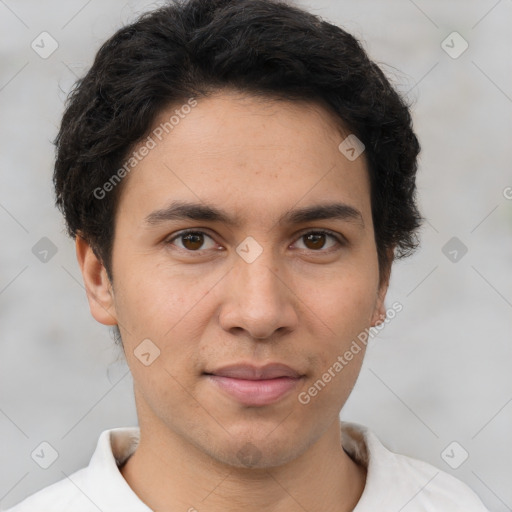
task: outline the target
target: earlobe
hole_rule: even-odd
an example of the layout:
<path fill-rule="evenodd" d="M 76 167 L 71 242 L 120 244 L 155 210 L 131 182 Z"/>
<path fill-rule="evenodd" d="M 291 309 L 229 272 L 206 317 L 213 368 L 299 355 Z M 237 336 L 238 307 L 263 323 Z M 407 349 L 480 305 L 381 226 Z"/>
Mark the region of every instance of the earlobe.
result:
<path fill-rule="evenodd" d="M 389 286 L 390 274 L 390 265 L 389 268 L 385 270 L 385 276 L 379 286 L 374 310 L 371 321 L 371 326 L 374 327 L 379 324 L 385 321 L 386 317 L 387 317 L 385 305 L 385 300 L 387 292 Z"/>
<path fill-rule="evenodd" d="M 75 242 L 77 259 L 81 270 L 91 313 L 94 318 L 100 323 L 107 325 L 117 325 L 117 320 L 115 311 L 113 290 L 105 268 L 101 260 L 97 257 L 89 243 L 77 234 Z"/>
<path fill-rule="evenodd" d="M 386 316 L 386 312 L 384 304 L 384 298 L 379 296 L 372 317 L 371 321 L 370 326 L 373 327 L 380 324 L 385 321 Z"/>
<path fill-rule="evenodd" d="M 385 305 L 385 298 L 387 290 L 387 285 L 380 288 L 376 302 L 375 307 L 371 321 L 371 326 L 374 327 L 379 324 L 385 321 L 387 315 Z"/>
<path fill-rule="evenodd" d="M 384 306 L 382 305 L 383 306 L 378 309 L 376 309 L 372 318 L 370 325 L 372 327 L 379 325 L 385 321 L 387 315 Z"/>

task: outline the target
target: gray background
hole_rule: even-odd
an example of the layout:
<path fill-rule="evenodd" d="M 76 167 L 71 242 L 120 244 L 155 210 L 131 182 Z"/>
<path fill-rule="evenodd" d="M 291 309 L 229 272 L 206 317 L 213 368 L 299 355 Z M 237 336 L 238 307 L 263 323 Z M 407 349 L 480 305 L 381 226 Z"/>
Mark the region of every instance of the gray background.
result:
<path fill-rule="evenodd" d="M 299 3 L 362 38 L 368 51 L 413 103 L 415 126 L 423 147 L 418 178 L 421 209 L 428 220 L 422 231 L 422 247 L 415 256 L 395 265 L 387 305 L 399 300 L 405 309 L 372 341 L 359 381 L 341 417 L 370 426 L 390 449 L 427 461 L 463 480 L 478 493 L 491 511 L 512 511 L 512 374 L 511 370 L 512 284 L 512 200 L 511 145 L 512 125 L 512 0 L 450 1 L 303 1 Z M 0 344 L 0 503 L 3 509 L 87 464 L 102 429 L 136 424 L 131 379 L 107 328 L 96 323 L 90 315 L 71 240 L 65 237 L 62 219 L 53 205 L 51 182 L 53 148 L 50 142 L 56 134 L 67 91 L 89 66 L 98 47 L 113 31 L 156 3 L 119 0 L 71 0 L 65 1 L 0 0 L 0 181 Z M 60 455 L 54 464 L 45 471 L 29 455 L 43 441 L 49 442 Z M 469 43 L 469 48 L 456 59 L 447 54 L 440 43 L 455 30 Z M 49 32 L 60 47 L 44 60 L 30 46 L 42 31 Z M 42 237 L 49 238 L 58 251 L 42 263 L 31 250 Z M 469 250 L 454 263 L 443 252 L 443 247 L 454 236 Z M 451 469 L 440 455 L 452 441 L 458 442 L 450 460 L 456 462 L 464 449 L 470 456 L 458 469 Z M 460 41 L 447 39 L 452 52 L 460 50 Z"/>

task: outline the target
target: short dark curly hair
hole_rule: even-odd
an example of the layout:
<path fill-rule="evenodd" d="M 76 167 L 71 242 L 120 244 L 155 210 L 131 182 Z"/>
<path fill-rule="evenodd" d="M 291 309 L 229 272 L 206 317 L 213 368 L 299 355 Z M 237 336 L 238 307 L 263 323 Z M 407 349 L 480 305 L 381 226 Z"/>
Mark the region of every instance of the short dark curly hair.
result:
<path fill-rule="evenodd" d="M 114 220 L 122 183 L 109 193 L 107 199 L 98 198 L 94 191 L 109 181 L 135 146 L 148 135 L 158 114 L 169 105 L 208 95 L 227 88 L 262 97 L 295 101 L 306 100 L 323 105 L 338 119 L 342 128 L 355 134 L 364 144 L 370 179 L 372 214 L 380 269 L 389 268 L 393 260 L 410 254 L 418 245 L 417 230 L 422 220 L 415 201 L 417 161 L 420 146 L 412 128 L 409 106 L 395 90 L 379 67 L 371 61 L 359 42 L 344 30 L 283 0 L 172 0 L 164 6 L 144 14 L 133 23 L 120 29 L 101 46 L 90 69 L 85 76 L 77 81 L 68 98 L 59 133 L 55 139 L 56 155 L 54 178 L 57 206 L 63 211 L 70 237 L 81 236 L 90 244 L 112 278 L 111 258 L 114 235 Z"/>

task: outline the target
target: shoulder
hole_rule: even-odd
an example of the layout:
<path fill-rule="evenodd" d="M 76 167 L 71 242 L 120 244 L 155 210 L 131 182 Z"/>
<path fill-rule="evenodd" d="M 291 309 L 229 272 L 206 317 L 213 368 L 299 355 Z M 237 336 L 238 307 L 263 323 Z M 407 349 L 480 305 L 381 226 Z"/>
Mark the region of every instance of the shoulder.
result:
<path fill-rule="evenodd" d="M 96 448 L 88 466 L 77 471 L 55 483 L 36 492 L 5 512 L 98 512 L 98 510 L 113 512 L 125 512 L 129 510 L 133 512 L 146 512 L 150 510 L 136 495 L 128 485 L 121 474 L 118 466 L 124 462 L 135 450 L 139 439 L 139 427 L 124 427 L 105 430 L 100 434 Z"/>
<path fill-rule="evenodd" d="M 33 512 L 37 511 L 54 512 L 61 512 L 72 510 L 78 512 L 87 512 L 92 511 L 97 512 L 97 508 L 80 490 L 84 485 L 86 477 L 86 469 L 84 468 L 57 482 L 34 493 L 15 506 L 5 512 Z"/>
<path fill-rule="evenodd" d="M 465 512 L 488 512 L 478 496 L 462 481 L 434 466 L 423 461 L 403 455 L 390 452 L 384 459 L 393 464 L 396 477 L 400 482 L 399 489 L 404 507 L 405 503 L 411 503 L 411 507 L 414 511 L 414 506 L 419 510 L 423 510 L 427 507 L 435 507 L 436 511 Z"/>
<path fill-rule="evenodd" d="M 489 512 L 479 498 L 465 483 L 436 467 L 420 460 L 408 456 L 395 453 L 385 447 L 375 434 L 363 426 L 351 423 L 344 423 L 342 427 L 344 446 L 349 454 L 360 463 L 367 467 L 367 478 L 366 485 L 360 500 L 354 512 L 365 512 L 369 510 L 400 510 L 405 507 L 411 511 L 435 510 L 439 512 Z"/>

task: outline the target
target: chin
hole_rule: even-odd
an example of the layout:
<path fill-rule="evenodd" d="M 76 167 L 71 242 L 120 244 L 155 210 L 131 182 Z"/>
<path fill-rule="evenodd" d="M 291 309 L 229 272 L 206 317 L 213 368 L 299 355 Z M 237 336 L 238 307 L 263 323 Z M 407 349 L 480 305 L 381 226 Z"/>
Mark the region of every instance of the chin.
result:
<path fill-rule="evenodd" d="M 306 439 L 298 439 L 290 435 L 289 431 L 284 430 L 272 432 L 268 427 L 259 429 L 255 424 L 244 432 L 241 428 L 236 434 L 232 433 L 221 441 L 222 444 L 227 443 L 224 447 L 219 444 L 215 447 L 210 444 L 207 448 L 209 455 L 213 458 L 226 465 L 242 469 L 266 469 L 281 466 L 295 459 L 314 442 Z"/>

